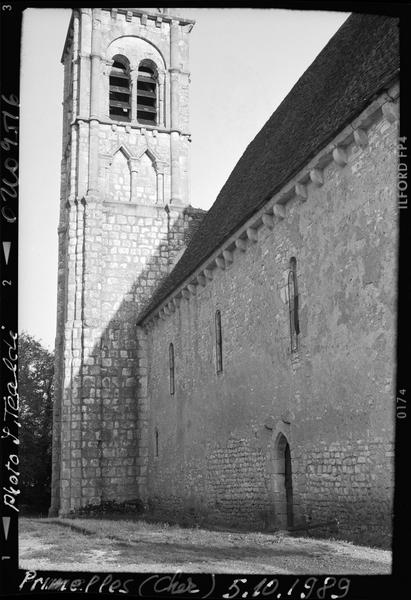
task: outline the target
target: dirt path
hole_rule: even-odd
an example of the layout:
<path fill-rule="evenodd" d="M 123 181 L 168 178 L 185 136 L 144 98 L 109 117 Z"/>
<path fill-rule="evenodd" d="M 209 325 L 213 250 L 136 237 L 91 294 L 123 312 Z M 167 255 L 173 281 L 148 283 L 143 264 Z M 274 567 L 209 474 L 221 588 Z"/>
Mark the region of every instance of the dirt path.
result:
<path fill-rule="evenodd" d="M 21 518 L 20 523 L 19 552 L 20 556 L 20 567 L 26 569 L 41 569 L 143 572 L 192 572 L 284 574 L 316 573 L 321 574 L 386 574 L 391 572 L 391 552 L 354 545 L 338 541 L 290 537 L 285 534 L 236 533 L 183 528 L 135 521 L 120 521 L 81 519 L 29 519 Z"/>

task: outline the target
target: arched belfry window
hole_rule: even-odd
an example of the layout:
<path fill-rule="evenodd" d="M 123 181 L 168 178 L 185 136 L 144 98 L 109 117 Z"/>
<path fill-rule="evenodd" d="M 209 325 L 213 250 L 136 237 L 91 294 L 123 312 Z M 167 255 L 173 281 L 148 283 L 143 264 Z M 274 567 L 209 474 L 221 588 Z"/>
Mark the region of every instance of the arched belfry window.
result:
<path fill-rule="evenodd" d="M 114 58 L 109 77 L 109 110 L 110 118 L 123 121 L 130 121 L 131 111 L 131 90 L 128 63 L 127 59 L 125 57 L 117 56 Z"/>
<path fill-rule="evenodd" d="M 299 299 L 298 294 L 297 271 L 297 262 L 295 256 L 290 259 L 288 279 L 288 296 L 289 310 L 290 330 L 291 352 L 296 352 L 298 349 L 298 336 L 300 332 L 299 321 Z"/>
<path fill-rule="evenodd" d="M 143 60 L 139 65 L 137 81 L 137 121 L 142 124 L 155 125 L 157 124 L 157 91 L 158 75 L 156 66 L 151 60 Z"/>
<path fill-rule="evenodd" d="M 169 348 L 169 379 L 170 395 L 174 395 L 175 391 L 175 372 L 174 351 L 174 347 L 172 343 L 170 343 Z"/>
<path fill-rule="evenodd" d="M 216 369 L 217 373 L 223 372 L 222 347 L 222 334 L 221 317 L 221 313 L 218 309 L 215 314 L 215 325 L 216 347 Z"/>

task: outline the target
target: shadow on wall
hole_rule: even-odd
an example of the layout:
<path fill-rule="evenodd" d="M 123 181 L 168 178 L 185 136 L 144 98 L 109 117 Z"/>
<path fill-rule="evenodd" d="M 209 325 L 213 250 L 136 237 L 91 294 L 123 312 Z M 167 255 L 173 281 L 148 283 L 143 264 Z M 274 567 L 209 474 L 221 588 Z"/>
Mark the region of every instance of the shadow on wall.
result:
<path fill-rule="evenodd" d="M 183 247 L 187 245 L 206 213 L 188 205 L 171 225 L 167 207 L 167 223 L 148 243 L 141 242 L 137 231 L 132 232 L 133 244 L 128 254 L 122 256 L 125 244 L 120 233 L 105 235 L 102 254 L 94 259 L 100 262 L 100 320 L 86 318 L 85 312 L 95 315 L 96 306 L 91 306 L 84 284 L 89 274 L 89 263 L 86 256 L 82 263 L 82 288 L 80 294 L 68 284 L 68 302 L 81 295 L 82 321 L 74 321 L 72 329 L 59 337 L 61 343 L 56 345 L 56 398 L 53 420 L 52 498 L 49 515 L 66 514 L 82 507 L 114 500 L 118 502 L 141 498 L 144 494 L 148 452 L 146 427 L 147 421 L 146 390 L 147 362 L 145 356 L 144 335 L 136 325 L 136 318 L 164 277 L 172 268 Z M 130 279 L 143 263 L 142 270 L 124 292 L 120 283 L 124 274 Z M 111 263 L 111 248 L 120 262 L 118 267 Z M 108 308 L 118 306 L 111 317 Z M 102 330 L 97 326 L 110 318 Z M 115 240 L 120 238 L 120 247 Z M 104 270 L 104 259 L 108 265 Z M 127 258 L 132 255 L 134 262 Z"/>

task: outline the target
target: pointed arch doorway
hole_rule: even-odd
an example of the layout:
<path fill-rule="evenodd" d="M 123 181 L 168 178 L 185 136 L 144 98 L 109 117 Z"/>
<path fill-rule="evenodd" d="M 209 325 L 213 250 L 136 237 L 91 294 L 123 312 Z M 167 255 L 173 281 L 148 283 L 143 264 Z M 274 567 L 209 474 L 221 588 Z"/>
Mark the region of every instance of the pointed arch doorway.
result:
<path fill-rule="evenodd" d="M 294 522 L 293 497 L 292 474 L 292 464 L 290 448 L 288 441 L 283 433 L 279 433 L 275 443 L 274 462 L 274 502 L 276 521 L 277 527 L 285 529 L 293 526 Z"/>

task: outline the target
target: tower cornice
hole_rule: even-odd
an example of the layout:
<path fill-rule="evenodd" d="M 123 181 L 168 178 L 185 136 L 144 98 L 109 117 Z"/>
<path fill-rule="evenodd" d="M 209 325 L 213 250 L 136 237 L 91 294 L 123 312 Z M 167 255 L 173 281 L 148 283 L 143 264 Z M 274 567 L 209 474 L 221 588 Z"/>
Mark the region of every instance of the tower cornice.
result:
<path fill-rule="evenodd" d="M 151 12 L 151 9 L 133 8 L 115 8 L 116 14 L 123 14 L 127 16 L 131 13 L 131 17 L 138 17 L 144 15 L 149 19 L 157 21 L 160 17 L 162 21 L 169 23 L 176 22 L 182 26 L 189 26 L 188 32 L 191 32 L 196 20 L 189 19 L 176 15 L 163 12 L 159 13 Z M 61 57 L 61 63 L 64 63 L 64 58 L 73 36 L 73 28 L 74 16 L 76 12 L 78 13 L 85 10 L 91 10 L 89 9 L 73 9 Z M 110 12 L 114 9 L 111 8 L 101 8 L 100 11 Z"/>
<path fill-rule="evenodd" d="M 167 12 L 154 12 L 156 9 L 135 8 L 116 8 L 117 14 L 125 14 L 130 13 L 134 16 L 146 15 L 148 19 L 155 20 L 159 17 L 164 21 L 170 23 L 177 20 L 180 25 L 189 25 L 194 26 L 195 20 L 190 19 L 180 16 L 182 15 L 171 14 Z M 102 11 L 111 11 L 111 8 L 101 8 Z M 172 9 L 162 9 L 165 10 L 174 10 Z"/>

